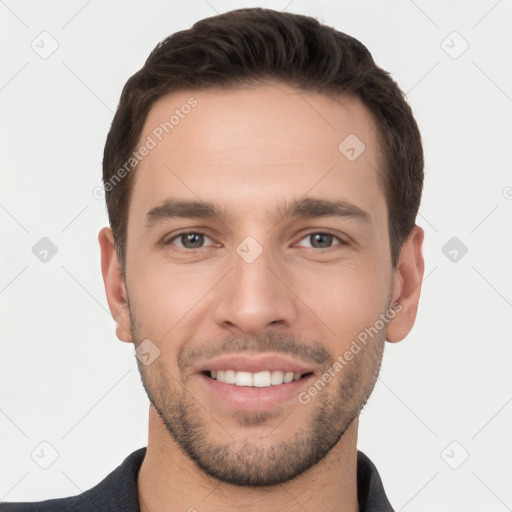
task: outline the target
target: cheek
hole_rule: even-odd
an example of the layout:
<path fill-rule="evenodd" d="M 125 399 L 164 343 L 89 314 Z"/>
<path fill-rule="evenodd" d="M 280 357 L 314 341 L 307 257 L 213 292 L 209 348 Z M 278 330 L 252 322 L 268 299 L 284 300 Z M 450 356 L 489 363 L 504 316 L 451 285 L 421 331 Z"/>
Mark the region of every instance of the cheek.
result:
<path fill-rule="evenodd" d="M 177 331 L 182 331 L 200 308 L 202 298 L 206 296 L 215 283 L 215 274 L 210 271 L 196 269 L 175 267 L 171 268 L 146 261 L 144 265 L 141 264 L 131 281 L 129 289 L 133 312 L 136 316 L 141 335 L 163 341 L 173 337 Z"/>
<path fill-rule="evenodd" d="M 390 276 L 384 276 L 384 270 L 370 265 L 341 265 L 336 267 L 332 266 L 319 271 L 305 272 L 300 275 L 300 292 L 296 294 L 301 298 L 306 306 L 311 309 L 326 327 L 328 332 L 335 340 L 336 345 L 346 345 L 364 329 L 374 324 L 384 310 L 387 304 L 389 290 L 388 281 Z"/>

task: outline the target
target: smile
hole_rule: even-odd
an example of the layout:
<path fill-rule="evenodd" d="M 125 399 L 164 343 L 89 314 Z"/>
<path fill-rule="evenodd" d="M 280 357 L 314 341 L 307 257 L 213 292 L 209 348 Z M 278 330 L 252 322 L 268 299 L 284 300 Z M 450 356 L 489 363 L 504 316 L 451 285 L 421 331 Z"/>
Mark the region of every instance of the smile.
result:
<path fill-rule="evenodd" d="M 223 383 L 239 386 L 252 387 L 258 387 L 262 388 L 284 384 L 299 380 L 303 374 L 287 371 L 277 370 L 269 371 L 267 370 L 254 373 L 246 371 L 238 371 L 231 369 L 208 372 L 211 378 Z"/>

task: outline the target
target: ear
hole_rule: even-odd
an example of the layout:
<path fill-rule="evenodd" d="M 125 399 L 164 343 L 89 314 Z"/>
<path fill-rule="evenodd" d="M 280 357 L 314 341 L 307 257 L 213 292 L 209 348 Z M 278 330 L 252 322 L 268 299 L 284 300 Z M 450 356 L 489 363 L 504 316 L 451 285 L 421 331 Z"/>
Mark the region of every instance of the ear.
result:
<path fill-rule="evenodd" d="M 131 327 L 131 323 L 127 299 L 127 294 L 124 280 L 118 264 L 117 258 L 114 247 L 114 239 L 112 229 L 108 227 L 100 229 L 98 237 L 101 250 L 101 266 L 107 299 L 111 313 L 116 323 L 116 334 L 119 339 L 124 342 L 132 342 Z"/>
<path fill-rule="evenodd" d="M 408 238 L 402 246 L 398 263 L 393 278 L 392 304 L 398 304 L 395 310 L 397 312 L 395 316 L 388 324 L 386 337 L 387 341 L 394 343 L 400 341 L 405 338 L 412 328 L 416 318 L 421 289 L 422 280 L 424 273 L 424 261 L 422 253 L 422 247 L 424 236 L 424 232 L 421 227 L 415 226 L 412 230 Z"/>

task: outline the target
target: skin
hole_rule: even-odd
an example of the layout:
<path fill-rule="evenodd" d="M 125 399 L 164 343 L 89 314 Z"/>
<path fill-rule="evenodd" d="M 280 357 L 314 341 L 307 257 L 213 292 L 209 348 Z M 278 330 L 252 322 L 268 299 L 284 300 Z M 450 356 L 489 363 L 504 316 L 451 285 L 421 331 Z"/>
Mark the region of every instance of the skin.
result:
<path fill-rule="evenodd" d="M 356 465 L 358 416 L 377 379 L 385 341 L 398 342 L 408 334 L 415 321 L 424 269 L 422 253 L 423 230 L 416 225 L 402 248 L 397 268 L 391 267 L 386 200 L 376 172 L 383 167 L 375 119 L 359 99 L 352 97 L 331 97 L 297 91 L 284 84 L 270 83 L 243 89 L 174 92 L 158 100 L 150 110 L 140 142 L 193 95 L 199 103 L 138 165 L 129 209 L 125 279 L 118 268 L 111 228 L 103 228 L 99 235 L 104 283 L 119 340 L 137 345 L 148 338 L 161 352 L 149 366 L 137 361 L 150 401 L 148 450 L 137 479 L 141 512 L 181 510 L 318 510 L 357 511 Z M 359 333 L 372 325 L 396 302 L 401 308 L 377 335 L 306 405 L 294 398 L 262 411 L 234 410 L 211 396 L 197 367 L 213 353 L 276 354 L 309 364 L 314 378 L 299 389 L 307 391 L 350 346 Z M 347 202 L 367 213 L 366 221 L 352 216 L 276 217 L 276 205 L 304 197 Z M 146 214 L 168 198 L 213 202 L 225 209 L 228 218 L 168 218 L 147 229 Z M 355 161 L 349 161 L 337 148 L 349 134 L 355 134 L 367 147 Z M 259 244 L 263 252 L 250 264 L 237 253 L 237 247 L 249 235 Z M 185 232 L 205 233 L 204 245 L 186 249 L 187 240 L 176 236 Z M 336 236 L 319 240 L 309 235 L 327 231 Z M 275 485 L 263 485 L 264 479 L 279 478 Z M 190 436 L 192 423 L 198 436 Z"/>

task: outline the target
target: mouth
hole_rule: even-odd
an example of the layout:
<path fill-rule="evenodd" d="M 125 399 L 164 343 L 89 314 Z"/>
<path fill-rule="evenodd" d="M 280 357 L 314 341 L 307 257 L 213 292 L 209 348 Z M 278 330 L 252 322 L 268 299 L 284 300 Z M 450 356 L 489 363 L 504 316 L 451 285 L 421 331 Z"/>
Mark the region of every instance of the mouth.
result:
<path fill-rule="evenodd" d="M 205 393 L 206 403 L 215 404 L 216 413 L 230 414 L 236 411 L 259 413 L 294 404 L 298 404 L 297 398 L 300 392 L 313 382 L 315 378 L 314 367 L 299 361 L 279 354 L 244 353 L 224 356 L 205 362 L 196 368 L 196 373 L 200 378 L 202 393 Z"/>
<path fill-rule="evenodd" d="M 267 388 L 295 382 L 312 374 L 312 372 L 305 372 L 305 373 L 282 370 L 267 370 L 256 372 L 242 371 L 238 371 L 234 369 L 227 369 L 223 370 L 207 370 L 202 372 L 205 376 L 222 383 L 242 387 Z"/>

